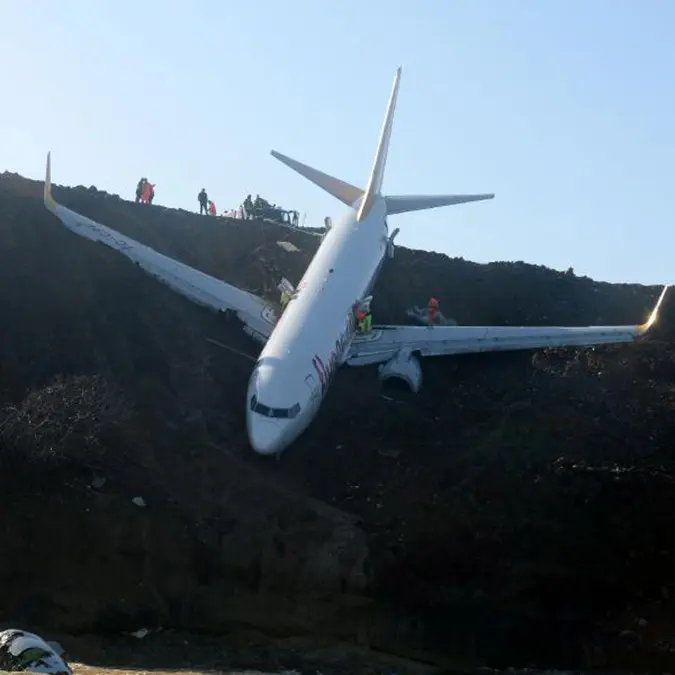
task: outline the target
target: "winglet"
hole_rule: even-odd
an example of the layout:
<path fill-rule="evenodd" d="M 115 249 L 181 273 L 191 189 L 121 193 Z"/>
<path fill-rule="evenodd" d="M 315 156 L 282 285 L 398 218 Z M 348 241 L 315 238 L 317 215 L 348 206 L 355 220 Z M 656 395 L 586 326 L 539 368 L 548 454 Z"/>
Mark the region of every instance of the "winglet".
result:
<path fill-rule="evenodd" d="M 665 285 L 647 321 L 647 322 L 637 326 L 638 334 L 643 335 L 648 332 L 656 321 L 657 320 L 659 311 L 667 291 L 670 285 Z"/>
<path fill-rule="evenodd" d="M 44 201 L 45 205 L 48 209 L 53 210 L 56 205 L 51 193 L 51 162 L 50 151 L 47 155 L 46 168 L 46 172 L 44 186 Z"/>

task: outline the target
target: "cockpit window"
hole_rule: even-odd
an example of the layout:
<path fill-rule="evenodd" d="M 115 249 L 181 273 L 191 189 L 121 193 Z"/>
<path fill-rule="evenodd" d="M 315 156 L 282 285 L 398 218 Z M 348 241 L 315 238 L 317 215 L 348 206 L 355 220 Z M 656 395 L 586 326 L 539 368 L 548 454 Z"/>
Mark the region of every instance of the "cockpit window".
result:
<path fill-rule="evenodd" d="M 250 410 L 266 417 L 280 419 L 293 419 L 298 415 L 301 409 L 298 402 L 289 408 L 271 408 L 259 402 L 256 395 L 252 395 L 250 402 Z"/>

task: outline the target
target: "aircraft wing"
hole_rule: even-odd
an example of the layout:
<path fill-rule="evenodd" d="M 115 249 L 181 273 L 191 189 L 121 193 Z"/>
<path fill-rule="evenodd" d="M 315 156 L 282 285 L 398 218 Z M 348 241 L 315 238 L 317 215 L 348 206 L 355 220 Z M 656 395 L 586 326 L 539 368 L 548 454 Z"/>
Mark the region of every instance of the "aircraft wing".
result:
<path fill-rule="evenodd" d="M 345 361 L 349 366 L 360 366 L 385 362 L 403 351 L 416 352 L 423 356 L 437 356 L 483 352 L 577 346 L 585 346 L 635 341 L 646 334 L 655 322 L 668 287 L 667 285 L 662 291 L 652 313 L 646 323 L 638 325 L 573 327 L 521 327 L 497 326 L 375 326 L 371 332 L 353 340 Z"/>
<path fill-rule="evenodd" d="M 158 252 L 151 248 L 104 225 L 75 212 L 56 202 L 51 193 L 50 158 L 48 154 L 44 194 L 44 204 L 68 229 L 85 238 L 102 243 L 120 252 L 157 279 L 196 303 L 220 311 L 233 311 L 244 324 L 244 330 L 258 341 L 264 343 L 271 333 L 277 318 L 277 311 L 275 307 L 261 298 L 193 268 Z"/>

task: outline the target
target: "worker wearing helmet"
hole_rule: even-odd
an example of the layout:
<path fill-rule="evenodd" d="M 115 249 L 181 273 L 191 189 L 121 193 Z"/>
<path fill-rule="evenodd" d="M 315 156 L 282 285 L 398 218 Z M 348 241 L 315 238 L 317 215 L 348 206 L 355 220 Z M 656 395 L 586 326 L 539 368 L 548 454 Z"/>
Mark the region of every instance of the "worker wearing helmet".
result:
<path fill-rule="evenodd" d="M 433 296 L 428 300 L 427 313 L 428 322 L 429 326 L 433 326 L 437 321 L 438 314 L 439 308 L 439 303 L 436 297 Z"/>

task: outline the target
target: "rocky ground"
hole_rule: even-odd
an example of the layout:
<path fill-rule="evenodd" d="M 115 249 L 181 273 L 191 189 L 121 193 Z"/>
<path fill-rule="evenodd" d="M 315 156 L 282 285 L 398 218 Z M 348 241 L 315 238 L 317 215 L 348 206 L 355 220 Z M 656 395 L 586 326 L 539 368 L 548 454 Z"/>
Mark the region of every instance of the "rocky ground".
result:
<path fill-rule="evenodd" d="M 675 665 L 674 601 L 675 591 L 674 485 L 675 315 L 670 298 L 654 336 L 639 344 L 607 348 L 463 357 L 426 362 L 423 392 L 412 402 L 394 405 L 379 398 L 375 370 L 351 369 L 341 372 L 317 421 L 280 461 L 256 457 L 246 446 L 243 405 L 249 362 L 207 343 L 209 337 L 252 352 L 257 347 L 221 318 L 184 300 L 109 249 L 71 234 L 41 205 L 41 184 L 7 173 L 0 175 L 0 391 L 0 508 L 4 555 L 0 556 L 0 621 L 51 636 L 57 630 L 86 652 L 94 634 L 111 636 L 144 628 L 178 631 L 189 640 L 222 640 L 249 631 L 268 640 L 309 640 L 343 645 L 458 670 L 488 666 L 671 668 Z M 660 289 L 606 284 L 522 263 L 478 264 L 400 247 L 377 283 L 374 308 L 376 322 L 403 321 L 405 309 L 437 294 L 444 312 L 461 323 L 559 324 L 632 323 L 645 319 Z M 230 221 L 128 202 L 95 190 L 55 188 L 57 200 L 189 264 L 260 293 L 273 292 L 264 262 L 273 260 L 296 283 L 318 242 L 307 234 L 260 223 Z M 160 655 L 179 649 L 177 633 L 162 633 Z M 288 253 L 276 243 L 289 239 L 301 251 Z M 120 648 L 114 638 L 105 638 L 108 651 Z M 263 649 L 239 644 L 240 654 Z M 199 655 L 184 658 L 198 670 Z M 329 661 L 314 668 L 331 674 Z M 210 669 L 225 668 L 209 656 Z"/>

